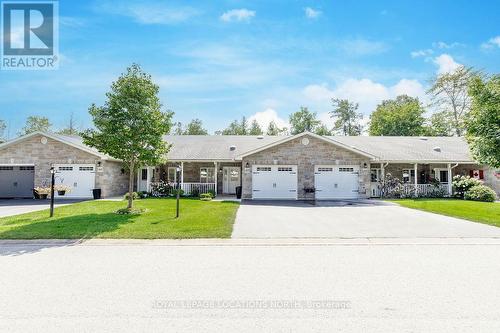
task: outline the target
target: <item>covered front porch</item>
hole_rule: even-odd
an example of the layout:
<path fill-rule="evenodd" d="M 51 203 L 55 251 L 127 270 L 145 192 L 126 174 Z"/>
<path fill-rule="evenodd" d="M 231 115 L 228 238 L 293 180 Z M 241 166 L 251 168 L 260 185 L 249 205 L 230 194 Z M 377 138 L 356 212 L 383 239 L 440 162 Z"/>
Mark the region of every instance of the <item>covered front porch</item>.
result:
<path fill-rule="evenodd" d="M 402 183 L 402 194 L 408 197 L 412 196 L 417 197 L 426 197 L 433 196 L 437 194 L 444 194 L 441 196 L 451 196 L 453 192 L 452 185 L 452 180 L 455 175 L 473 175 L 475 171 L 479 171 L 480 166 L 476 164 L 464 163 L 439 163 L 435 162 L 415 163 L 405 163 L 381 162 L 381 163 L 371 163 L 371 184 L 370 189 L 371 193 L 371 197 L 378 197 L 383 196 L 380 180 L 385 179 L 386 175 L 390 174 L 394 177 L 400 179 Z M 483 172 L 477 172 L 477 176 L 479 179 Z"/>
<path fill-rule="evenodd" d="M 159 186 L 174 189 L 179 185 L 185 195 L 193 195 L 211 192 L 217 195 L 233 196 L 236 195 L 236 187 L 241 186 L 241 163 L 222 161 L 169 161 L 168 163 L 154 167 L 145 167 L 138 170 L 137 181 L 137 190 L 150 193 L 155 191 Z"/>

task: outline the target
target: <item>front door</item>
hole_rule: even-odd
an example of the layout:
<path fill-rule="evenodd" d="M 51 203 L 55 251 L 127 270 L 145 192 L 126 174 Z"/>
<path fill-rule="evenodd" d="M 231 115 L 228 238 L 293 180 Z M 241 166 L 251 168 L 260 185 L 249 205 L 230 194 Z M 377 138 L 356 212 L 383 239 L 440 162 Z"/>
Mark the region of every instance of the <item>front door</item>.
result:
<path fill-rule="evenodd" d="M 236 187 L 241 185 L 240 184 L 240 168 L 238 167 L 223 167 L 223 193 L 226 194 L 235 194 L 236 192 Z"/>
<path fill-rule="evenodd" d="M 146 191 L 147 193 L 149 186 L 149 177 L 150 171 L 149 173 L 149 168 L 141 168 L 140 170 L 139 168 L 138 181 L 137 188 L 138 192 Z"/>

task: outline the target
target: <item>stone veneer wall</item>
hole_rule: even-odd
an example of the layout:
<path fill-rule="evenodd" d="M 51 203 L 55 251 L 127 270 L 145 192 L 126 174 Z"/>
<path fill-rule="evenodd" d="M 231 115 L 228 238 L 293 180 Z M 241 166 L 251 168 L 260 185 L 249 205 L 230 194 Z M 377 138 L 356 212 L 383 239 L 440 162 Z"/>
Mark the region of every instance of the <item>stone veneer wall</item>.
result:
<path fill-rule="evenodd" d="M 103 172 L 96 172 L 96 187 L 101 188 L 103 196 L 113 196 L 125 194 L 128 182 L 128 172 L 122 175 L 121 171 L 122 167 L 120 162 L 102 161 L 99 157 L 58 141 L 48 138 L 46 144 L 42 144 L 40 140 L 43 135 L 38 135 L 17 143 L 0 150 L 0 164 L 34 164 L 35 168 L 34 179 L 35 186 L 46 186 L 50 185 L 50 168 L 52 164 L 96 164 L 101 161 L 103 168 Z"/>
<path fill-rule="evenodd" d="M 312 197 L 305 194 L 302 188 L 314 187 L 314 165 L 360 165 L 359 186 L 359 198 L 366 198 L 370 196 L 370 159 L 330 143 L 308 136 L 304 136 L 254 154 L 244 158 L 242 165 L 249 164 L 251 170 L 243 170 L 243 198 L 248 199 L 252 198 L 252 174 L 251 169 L 252 165 L 273 165 L 276 159 L 279 165 L 298 165 L 298 198 L 302 200 L 312 199 Z M 308 137 L 309 141 L 308 145 L 304 146 L 301 141 L 303 137 Z M 365 162 L 368 168 L 363 168 Z"/>

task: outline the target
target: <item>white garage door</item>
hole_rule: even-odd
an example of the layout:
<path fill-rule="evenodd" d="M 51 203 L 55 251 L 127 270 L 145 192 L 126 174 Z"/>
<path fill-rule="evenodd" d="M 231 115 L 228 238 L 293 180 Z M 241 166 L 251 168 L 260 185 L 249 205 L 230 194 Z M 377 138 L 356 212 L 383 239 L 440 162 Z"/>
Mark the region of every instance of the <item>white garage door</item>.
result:
<path fill-rule="evenodd" d="M 328 165 L 315 166 L 315 179 L 316 199 L 351 199 L 358 198 L 359 190 L 359 166 L 353 165 L 334 166 Z"/>
<path fill-rule="evenodd" d="M 254 165 L 252 168 L 252 187 L 253 199 L 297 199 L 297 165 Z"/>
<path fill-rule="evenodd" d="M 62 184 L 70 187 L 71 191 L 63 196 L 58 196 L 56 192 L 56 197 L 65 198 L 92 198 L 92 191 L 95 187 L 95 165 L 91 164 L 60 164 L 58 165 L 54 165 L 56 172 L 55 185 Z"/>

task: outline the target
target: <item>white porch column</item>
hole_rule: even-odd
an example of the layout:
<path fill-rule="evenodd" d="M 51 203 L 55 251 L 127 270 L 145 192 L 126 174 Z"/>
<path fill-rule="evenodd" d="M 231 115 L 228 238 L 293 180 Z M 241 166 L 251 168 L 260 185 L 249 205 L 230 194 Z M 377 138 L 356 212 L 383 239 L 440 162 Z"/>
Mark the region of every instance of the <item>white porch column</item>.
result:
<path fill-rule="evenodd" d="M 447 164 L 448 176 L 448 193 L 450 197 L 452 194 L 452 172 L 451 163 L 449 163 Z"/>
<path fill-rule="evenodd" d="M 180 177 L 181 177 L 180 181 L 180 185 L 181 189 L 183 189 L 184 177 L 184 162 L 181 162 L 181 170 Z"/>
<path fill-rule="evenodd" d="M 215 194 L 217 195 L 218 191 L 217 193 L 218 181 L 218 163 L 216 162 L 214 162 L 215 172 Z"/>
<path fill-rule="evenodd" d="M 416 162 L 414 165 L 414 182 L 415 190 L 415 194 L 418 198 L 418 165 Z"/>

